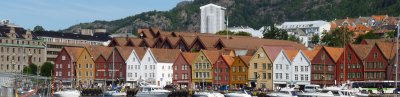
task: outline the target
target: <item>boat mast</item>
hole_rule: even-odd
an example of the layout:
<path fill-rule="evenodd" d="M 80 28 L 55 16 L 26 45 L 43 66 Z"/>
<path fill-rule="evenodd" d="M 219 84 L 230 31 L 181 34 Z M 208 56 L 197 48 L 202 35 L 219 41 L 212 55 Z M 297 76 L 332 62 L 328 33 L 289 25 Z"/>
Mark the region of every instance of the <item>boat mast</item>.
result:
<path fill-rule="evenodd" d="M 398 61 L 399 55 L 399 50 L 398 52 L 399 46 L 398 48 L 399 37 L 400 23 L 400 22 L 398 22 L 397 26 L 397 30 L 396 45 L 396 54 L 395 69 L 395 75 L 396 73 L 395 78 L 395 88 L 399 87 L 398 86 L 397 82 L 398 80 L 398 63 L 399 59 Z"/>
<path fill-rule="evenodd" d="M 114 46 L 112 51 L 113 55 L 113 56 L 112 60 L 113 58 L 112 63 L 112 82 L 111 86 L 113 89 L 114 81 L 114 76 L 115 72 L 114 74 L 115 70 L 115 53 L 114 49 L 115 51 L 115 46 Z"/>

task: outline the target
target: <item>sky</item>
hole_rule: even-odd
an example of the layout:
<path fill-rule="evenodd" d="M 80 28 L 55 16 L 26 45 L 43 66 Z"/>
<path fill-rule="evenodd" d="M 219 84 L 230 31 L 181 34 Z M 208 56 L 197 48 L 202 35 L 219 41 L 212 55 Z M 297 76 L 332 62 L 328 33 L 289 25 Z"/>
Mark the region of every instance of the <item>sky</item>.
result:
<path fill-rule="evenodd" d="M 107 20 L 107 21 L 119 19 L 144 12 L 156 10 L 161 11 L 167 11 L 175 7 L 177 3 L 181 2 L 183 0 L 2 0 L 0 4 L 0 20 L 7 19 L 11 22 L 15 24 L 23 27 L 27 29 L 33 29 L 36 25 L 40 25 L 47 30 L 58 30 L 65 29 L 75 24 L 90 22 L 97 20 Z"/>

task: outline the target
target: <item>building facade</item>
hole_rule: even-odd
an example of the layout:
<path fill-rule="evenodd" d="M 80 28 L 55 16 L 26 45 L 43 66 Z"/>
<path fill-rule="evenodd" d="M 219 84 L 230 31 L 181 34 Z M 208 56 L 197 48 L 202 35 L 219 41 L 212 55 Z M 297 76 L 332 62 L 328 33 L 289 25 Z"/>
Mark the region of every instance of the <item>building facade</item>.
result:
<path fill-rule="evenodd" d="M 291 62 L 292 74 L 292 79 L 294 79 L 294 84 L 299 86 L 301 90 L 303 90 L 305 85 L 309 85 L 311 80 L 311 62 L 308 55 L 307 55 L 302 51 L 304 50 L 296 50 L 297 54 L 296 52 L 294 59 L 293 57 Z"/>
<path fill-rule="evenodd" d="M 83 49 L 84 48 L 74 47 L 64 47 L 57 57 L 55 62 L 54 71 L 56 82 L 60 82 L 61 81 L 64 86 L 68 86 L 71 87 L 75 85 L 77 85 L 76 78 L 76 67 L 78 59 Z"/>
<path fill-rule="evenodd" d="M 229 75 L 230 71 L 230 67 L 233 63 L 234 60 L 233 57 L 232 57 L 228 55 L 221 55 L 216 62 L 215 64 L 214 62 L 213 71 L 214 69 L 213 74 L 214 72 L 213 82 L 214 86 L 218 87 L 217 88 L 229 86 L 230 74 Z"/>
<path fill-rule="evenodd" d="M 179 88 L 192 88 L 191 80 L 192 78 L 192 74 L 191 76 L 192 71 L 192 67 L 191 67 L 194 62 L 194 59 L 197 57 L 198 53 L 194 53 L 182 52 L 184 53 L 180 53 L 180 54 L 177 58 L 172 67 L 173 67 L 173 84 L 178 85 Z"/>
<path fill-rule="evenodd" d="M 294 80 L 292 76 L 293 76 L 294 69 L 292 69 L 292 67 L 291 58 L 294 57 L 293 54 L 295 52 L 288 52 L 288 50 L 283 50 L 283 48 L 277 56 L 273 63 L 273 72 L 274 70 L 273 79 L 274 87 L 286 87 L 290 85 L 294 85 Z"/>
<path fill-rule="evenodd" d="M 234 61 L 231 67 L 230 74 L 230 79 L 231 77 L 230 84 L 230 88 L 233 89 L 239 89 L 244 88 L 248 86 L 248 74 L 249 62 L 251 58 L 251 56 L 236 56 L 235 58 L 234 56 Z"/>
<path fill-rule="evenodd" d="M 208 4 L 200 7 L 201 13 L 201 33 L 215 33 L 219 31 L 224 30 L 226 26 L 225 25 L 225 10 L 226 8 L 213 4 Z"/>
<path fill-rule="evenodd" d="M 255 88 L 266 88 L 270 90 L 274 89 L 273 88 L 272 81 L 272 66 L 273 68 L 272 63 L 266 53 L 265 50 L 264 46 L 257 49 L 257 50 L 250 61 L 249 67 L 248 72 L 249 70 L 248 76 L 249 74 L 248 79 L 253 88 L 254 86 L 252 85 L 256 85 Z M 255 75 L 256 74 L 258 75 Z"/>
<path fill-rule="evenodd" d="M 127 66 L 126 71 L 127 75 L 126 80 L 128 85 L 132 87 L 136 86 L 140 80 L 139 81 L 140 76 L 139 78 L 140 73 L 137 73 L 141 70 L 138 68 L 141 64 L 141 61 L 143 57 L 145 52 L 146 52 L 146 50 L 145 48 L 135 47 L 134 48 L 126 61 Z"/>
<path fill-rule="evenodd" d="M 86 48 L 82 48 L 81 52 L 80 52 L 77 62 L 76 60 L 77 69 L 76 67 L 77 76 L 77 80 L 80 85 L 89 86 L 87 85 L 93 84 L 94 80 L 95 70 L 95 64 L 91 56 Z"/>
<path fill-rule="evenodd" d="M 29 64 L 32 63 L 38 65 L 39 68 L 46 60 L 45 55 L 46 57 L 46 50 L 44 42 L 36 37 L 31 31 L 23 29 L 23 28 L 6 24 L 0 24 L 0 72 L 10 72 L 18 73 L 22 72 L 23 68 Z"/>
<path fill-rule="evenodd" d="M 323 86 L 326 86 L 335 85 L 335 80 L 337 76 L 336 73 L 336 65 L 335 65 L 340 56 L 343 51 L 343 48 L 342 48 L 323 47 L 317 52 L 317 53 L 311 62 L 311 84 L 315 84 Z"/>

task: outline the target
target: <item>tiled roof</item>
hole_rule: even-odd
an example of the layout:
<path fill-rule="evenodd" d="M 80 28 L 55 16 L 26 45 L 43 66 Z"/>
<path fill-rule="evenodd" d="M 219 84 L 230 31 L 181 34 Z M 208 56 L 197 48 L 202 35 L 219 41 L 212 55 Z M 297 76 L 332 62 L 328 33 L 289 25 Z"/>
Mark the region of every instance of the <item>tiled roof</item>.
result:
<path fill-rule="evenodd" d="M 67 52 L 72 58 L 73 59 L 76 61 L 78 60 L 80 55 L 84 49 L 80 47 L 64 47 L 64 48 Z"/>
<path fill-rule="evenodd" d="M 385 58 L 389 59 L 393 59 L 394 56 L 395 58 L 396 52 L 396 48 L 395 43 L 385 42 L 377 42 L 376 44 L 377 46 L 382 52 L 385 57 Z"/>
<path fill-rule="evenodd" d="M 194 41 L 197 37 L 187 36 L 189 37 L 181 37 L 184 42 L 185 44 L 186 42 L 186 45 L 190 48 L 192 45 Z"/>
<path fill-rule="evenodd" d="M 137 48 L 139 46 L 142 41 L 142 39 L 140 38 L 130 38 L 131 43 L 133 43 Z"/>
<path fill-rule="evenodd" d="M 387 15 L 372 15 L 371 17 L 377 21 L 381 21 L 387 17 Z"/>
<path fill-rule="evenodd" d="M 306 50 L 302 50 L 302 51 L 305 55 L 306 56 L 307 56 L 309 60 L 313 60 L 313 59 L 317 54 L 319 50 L 320 49 L 316 50 L 312 50 L 314 51 Z"/>
<path fill-rule="evenodd" d="M 239 56 L 240 58 L 245 64 L 247 67 L 250 63 L 250 59 L 251 61 L 252 56 Z"/>
<path fill-rule="evenodd" d="M 297 49 L 291 46 L 263 46 L 262 48 L 267 55 L 270 59 L 271 61 L 275 61 L 276 58 L 281 50 L 283 49 L 287 50 L 285 49 Z"/>
<path fill-rule="evenodd" d="M 141 34 L 142 34 L 147 38 L 155 38 L 154 34 L 155 35 L 156 34 L 151 31 L 149 30 L 151 29 L 138 29 L 139 36 Z"/>
<path fill-rule="evenodd" d="M 215 63 L 218 59 L 219 55 L 220 57 L 220 52 L 215 50 L 202 50 L 200 51 L 204 52 L 205 56 L 212 62 L 210 63 Z"/>
<path fill-rule="evenodd" d="M 10 33 L 10 31 L 12 28 L 5 25 L 0 25 L 0 37 L 8 37 L 7 34 L 8 33 Z M 25 28 L 14 27 L 16 35 L 16 38 L 24 38 L 23 35 L 25 35 L 25 34 L 27 30 L 23 29 Z M 38 39 L 36 34 L 34 33 L 32 33 L 32 39 Z"/>
<path fill-rule="evenodd" d="M 351 48 L 354 50 L 358 57 L 360 57 L 361 60 L 364 60 L 367 56 L 371 49 L 372 49 L 373 45 L 366 45 L 354 44 L 350 44 Z"/>
<path fill-rule="evenodd" d="M 221 57 L 225 62 L 226 63 L 230 66 L 233 64 L 234 60 L 235 59 L 231 56 L 227 55 L 221 55 Z"/>
<path fill-rule="evenodd" d="M 144 37 L 143 42 L 146 42 L 149 46 L 150 47 L 154 47 L 155 44 L 158 39 L 159 38 L 145 38 Z"/>
<path fill-rule="evenodd" d="M 218 41 L 220 37 L 210 36 L 198 36 L 200 37 L 196 39 L 200 39 L 201 43 L 202 42 L 206 49 L 210 49 L 215 48 L 215 45 L 217 41 Z"/>
<path fill-rule="evenodd" d="M 116 46 L 126 46 L 126 45 L 128 42 L 126 38 L 124 37 L 117 37 L 112 39 L 119 45 Z"/>
<path fill-rule="evenodd" d="M 106 47 L 102 48 L 101 52 L 101 56 L 102 56 L 106 59 L 107 59 L 112 56 L 113 55 L 111 55 L 113 51 L 113 47 Z"/>
<path fill-rule="evenodd" d="M 180 52 L 178 49 L 163 49 L 153 48 L 149 48 L 158 62 L 165 63 L 173 63 L 176 59 L 176 57 L 177 59 Z"/>
<path fill-rule="evenodd" d="M 133 47 L 125 47 L 117 46 L 116 48 L 124 60 L 125 61 L 128 59 L 131 54 L 133 50 Z"/>
<path fill-rule="evenodd" d="M 99 46 L 89 45 L 91 46 L 85 46 L 85 47 L 93 58 L 93 60 L 95 60 L 101 55 L 103 50 L 105 49 L 103 48 L 109 48 L 111 47 Z"/>
<path fill-rule="evenodd" d="M 292 61 L 293 61 L 296 55 L 298 54 L 299 50 L 293 49 L 286 49 L 288 50 L 284 49 L 283 50 L 286 54 L 289 60 Z"/>
<path fill-rule="evenodd" d="M 142 60 L 146 52 L 146 48 L 144 47 L 133 47 L 133 48 L 135 51 L 140 60 Z"/>
<path fill-rule="evenodd" d="M 176 47 L 178 43 L 178 42 L 180 39 L 180 37 L 168 37 L 167 36 L 166 41 L 170 42 L 170 43 L 172 47 Z"/>
<path fill-rule="evenodd" d="M 325 46 L 323 47 L 335 62 L 337 62 L 339 58 L 343 52 L 343 48 L 328 47 Z"/>
<path fill-rule="evenodd" d="M 189 63 L 190 67 L 195 60 L 198 54 L 199 53 L 186 52 L 182 52 L 182 54 L 184 58 L 184 59 Z"/>

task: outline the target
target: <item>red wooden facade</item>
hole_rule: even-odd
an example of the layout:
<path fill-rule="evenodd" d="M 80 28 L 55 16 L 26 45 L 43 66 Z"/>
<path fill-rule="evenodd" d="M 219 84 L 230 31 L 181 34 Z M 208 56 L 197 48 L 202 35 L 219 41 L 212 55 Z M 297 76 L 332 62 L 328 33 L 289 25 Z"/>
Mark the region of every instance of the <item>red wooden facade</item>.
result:
<path fill-rule="evenodd" d="M 229 82 L 229 69 L 230 71 L 229 61 L 224 59 L 224 55 L 221 55 L 217 60 L 215 64 L 214 62 L 213 69 L 213 73 L 214 77 L 213 78 L 213 84 L 217 85 L 218 86 L 222 86 L 231 84 Z M 231 61 L 230 63 L 231 65 L 233 61 Z"/>
<path fill-rule="evenodd" d="M 125 64 L 124 60 L 121 55 L 117 50 L 118 49 L 114 49 L 108 58 L 107 61 L 108 67 L 107 65 L 108 76 L 107 78 L 115 81 L 124 82 L 124 81 L 126 78 L 125 73 L 126 75 L 126 62 Z M 112 73 L 113 73 L 112 71 L 114 71 L 114 77 L 113 79 L 112 77 Z M 114 65 L 114 70 L 113 70 L 113 63 Z"/>
<path fill-rule="evenodd" d="M 311 84 L 315 84 L 323 86 L 324 85 L 333 85 L 335 84 L 336 74 L 336 66 L 335 59 L 330 55 L 329 54 L 325 48 L 326 47 L 322 47 L 318 52 L 311 62 Z M 342 53 L 340 52 L 339 52 L 337 53 Z"/>
<path fill-rule="evenodd" d="M 364 79 L 367 80 L 385 80 L 386 78 L 386 70 L 388 65 L 388 61 L 384 56 L 380 49 L 379 49 L 377 45 L 374 45 L 372 49 L 370 50 L 368 55 L 367 56 L 365 60 L 364 72 L 365 76 Z"/>
<path fill-rule="evenodd" d="M 195 53 L 180 53 L 175 62 L 174 61 L 172 68 L 173 66 L 173 84 L 178 85 L 179 88 L 190 88 L 192 87 L 191 82 L 191 62 L 197 54 Z"/>
<path fill-rule="evenodd" d="M 56 72 L 61 72 L 61 75 L 55 75 L 55 76 L 56 80 L 57 81 L 61 81 L 66 83 L 71 82 L 71 77 L 75 78 L 74 73 L 75 72 L 74 65 L 77 63 L 71 57 L 71 55 L 67 53 L 67 52 L 64 47 L 58 55 L 55 61 L 54 61 L 57 66 L 54 66 L 54 71 L 53 69 L 54 74 L 56 74 Z M 67 74 L 70 73 L 70 75 Z"/>
<path fill-rule="evenodd" d="M 364 69 L 363 58 L 360 57 L 360 55 L 357 55 L 356 50 L 359 51 L 363 49 L 359 49 L 363 46 L 347 45 L 346 46 L 344 50 L 344 51 L 339 58 L 337 63 L 336 64 L 336 79 L 339 83 L 343 83 L 349 80 L 352 81 L 363 81 L 364 79 Z"/>

